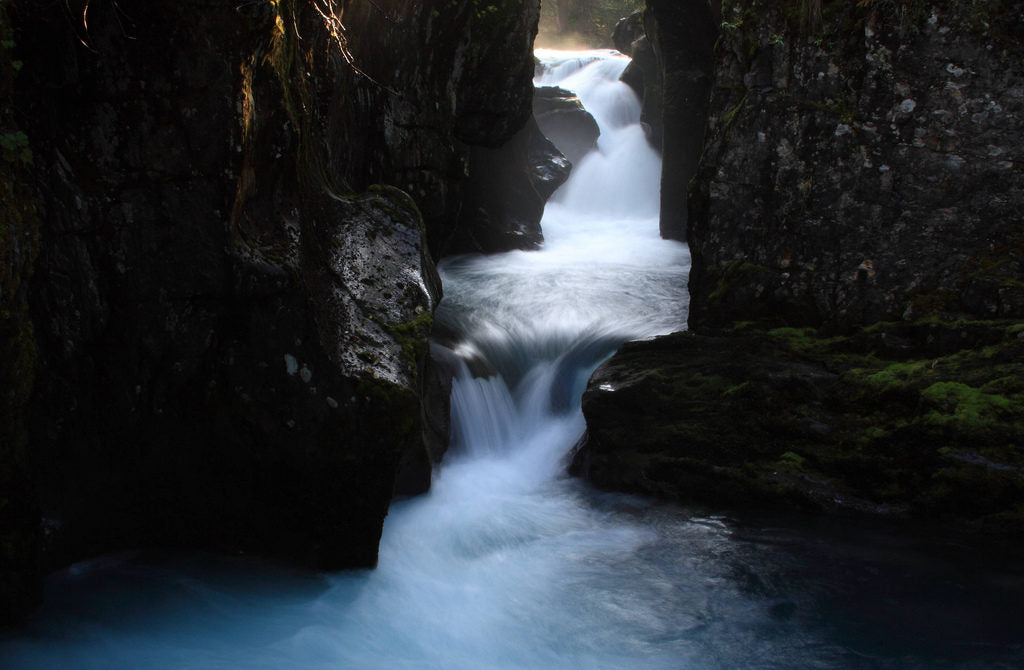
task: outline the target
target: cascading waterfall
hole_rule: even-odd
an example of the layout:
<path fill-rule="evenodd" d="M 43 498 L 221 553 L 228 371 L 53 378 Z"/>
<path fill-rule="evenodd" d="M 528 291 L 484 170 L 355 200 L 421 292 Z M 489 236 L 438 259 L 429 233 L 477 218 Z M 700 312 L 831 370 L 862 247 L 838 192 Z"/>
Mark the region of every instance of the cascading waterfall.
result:
<path fill-rule="evenodd" d="M 619 495 L 596 493 L 564 474 L 567 454 L 585 430 L 578 402 L 589 373 L 623 341 L 679 329 L 685 324 L 687 248 L 658 238 L 658 156 L 645 141 L 635 95 L 617 79 L 627 61 L 615 52 L 542 52 L 540 83 L 575 89 L 602 129 L 598 149 L 583 159 L 545 211 L 543 250 L 449 259 L 441 267 L 446 294 L 437 316 L 457 337 L 433 350 L 456 369 L 452 399 L 453 444 L 429 494 L 395 504 L 386 523 L 377 570 L 327 576 L 292 572 L 257 562 L 198 556 L 115 555 L 71 567 L 51 580 L 46 604 L 27 630 L 0 640 L 2 668 L 123 669 L 423 670 L 691 668 L 1010 668 L 1023 652 L 1017 611 L 1024 588 L 1005 574 L 975 567 L 969 582 L 952 557 L 924 553 L 897 538 L 782 519 L 735 521 Z"/>

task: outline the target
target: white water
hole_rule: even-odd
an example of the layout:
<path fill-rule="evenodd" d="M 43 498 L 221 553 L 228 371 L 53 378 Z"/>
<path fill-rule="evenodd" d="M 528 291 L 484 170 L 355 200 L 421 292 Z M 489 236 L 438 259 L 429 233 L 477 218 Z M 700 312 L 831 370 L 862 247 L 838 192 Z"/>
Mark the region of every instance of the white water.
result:
<path fill-rule="evenodd" d="M 590 371 L 623 340 L 680 329 L 685 322 L 687 249 L 657 237 L 657 157 L 643 140 L 636 97 L 616 79 L 626 61 L 610 54 L 540 53 L 550 68 L 541 81 L 576 89 L 603 129 L 598 151 L 583 160 L 544 214 L 544 250 L 452 259 L 441 267 L 447 295 L 437 316 L 459 335 L 449 349 L 436 345 L 435 352 L 461 368 L 453 390 L 453 446 L 428 495 L 395 504 L 387 520 L 377 570 L 328 576 L 293 572 L 261 563 L 193 556 L 120 555 L 74 566 L 51 580 L 46 604 L 27 631 L 0 640 L 0 668 L 124 669 L 411 670 L 773 668 L 1012 668 L 1021 655 L 1020 604 L 1024 589 L 1018 574 L 960 569 L 954 556 L 938 558 L 892 538 L 774 520 L 742 523 L 616 495 L 600 495 L 564 475 L 566 455 L 584 430 L 578 399 Z"/>

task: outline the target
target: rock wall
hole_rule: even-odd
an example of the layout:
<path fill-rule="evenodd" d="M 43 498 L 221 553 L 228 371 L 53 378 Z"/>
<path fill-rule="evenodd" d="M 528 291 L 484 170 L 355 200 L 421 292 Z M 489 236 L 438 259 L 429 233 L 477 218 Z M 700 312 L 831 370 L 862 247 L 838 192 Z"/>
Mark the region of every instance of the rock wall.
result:
<path fill-rule="evenodd" d="M 18 393 L 4 398 L 4 421 L 0 480 L 32 483 L 4 489 L 1 600 L 11 603 L 9 618 L 25 613 L 44 570 L 99 552 L 139 546 L 187 546 L 278 555 L 326 568 L 373 565 L 384 516 L 395 490 L 422 491 L 429 483 L 430 461 L 447 440 L 446 394 L 425 346 L 440 288 L 427 242 L 439 253 L 460 247 L 476 220 L 459 206 L 471 194 L 475 147 L 497 148 L 516 136 L 531 114 L 535 0 L 451 3 L 290 0 L 213 5 L 185 0 L 58 3 L 49 8 L 12 0 L 2 3 L 21 69 L 13 83 L 4 77 L 33 153 L 31 165 L 4 173 L 4 260 L 3 375 L 16 380 Z M 524 159 L 518 177 L 537 171 Z"/>
<path fill-rule="evenodd" d="M 1024 201 L 1020 148 L 1024 126 L 1024 5 L 1010 0 L 988 2 L 824 3 L 823 24 L 811 34 L 785 4 L 749 1 L 726 3 L 703 163 L 693 200 L 689 236 L 693 257 L 691 327 L 754 319 L 844 329 L 882 320 L 916 319 L 931 314 L 955 314 L 983 318 L 1021 317 L 1024 310 L 1020 248 L 1024 241 L 1019 212 Z"/>
<path fill-rule="evenodd" d="M 366 76 L 355 78 L 344 113 L 349 119 L 339 143 L 346 153 L 341 165 L 355 188 L 379 182 L 397 185 L 415 197 L 427 224 L 430 247 L 436 257 L 470 251 L 486 252 L 535 247 L 542 238 L 539 223 L 544 200 L 530 193 L 536 186 L 545 189 L 535 167 L 559 156 L 538 134 L 521 134 L 532 112 L 533 45 L 539 14 L 539 0 L 506 0 L 484 3 L 473 0 L 453 2 L 351 2 L 345 10 L 346 36 L 351 54 Z M 501 192 L 506 184 L 522 196 L 511 203 Z M 504 176 L 493 176 L 496 164 L 506 165 Z M 532 153 L 536 162 L 523 160 Z"/>
<path fill-rule="evenodd" d="M 663 238 L 685 240 L 687 233 L 687 194 L 690 181 L 696 173 L 702 150 L 704 122 L 707 116 L 707 101 L 713 73 L 712 49 L 717 35 L 714 6 L 706 0 L 648 0 L 645 26 L 660 72 L 660 92 L 662 115 L 662 151 L 661 210 L 660 231 Z"/>

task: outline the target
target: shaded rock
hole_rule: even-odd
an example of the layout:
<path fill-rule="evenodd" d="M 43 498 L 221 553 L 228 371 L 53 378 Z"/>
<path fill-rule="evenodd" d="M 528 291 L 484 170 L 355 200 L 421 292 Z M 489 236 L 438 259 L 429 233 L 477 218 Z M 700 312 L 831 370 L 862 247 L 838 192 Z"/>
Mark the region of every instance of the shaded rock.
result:
<path fill-rule="evenodd" d="M 631 57 L 631 61 L 619 79 L 635 90 L 642 102 L 641 120 L 648 132 L 648 139 L 657 150 L 662 151 L 663 135 L 663 74 L 662 69 L 647 33 L 647 26 L 650 25 L 652 31 L 657 28 L 652 14 L 641 10 L 621 19 L 617 25 L 613 36 L 617 50 Z"/>
<path fill-rule="evenodd" d="M 688 237 L 693 259 L 690 324 L 693 328 L 747 320 L 848 329 L 878 321 L 913 320 L 928 315 L 1004 318 L 1024 316 L 1021 256 L 1017 251 L 1024 240 L 1019 213 L 1024 205 L 1024 173 L 1019 168 L 1019 148 L 1024 140 L 1024 76 L 1020 56 L 1024 43 L 1024 5 L 1010 0 L 990 4 L 987 19 L 963 5 L 948 2 L 930 13 L 891 14 L 884 8 L 848 5 L 829 7 L 817 38 L 811 40 L 779 10 L 758 2 L 732 3 L 716 52 L 716 72 L 703 161 L 695 184 Z"/>
<path fill-rule="evenodd" d="M 343 18 L 347 43 L 355 64 L 366 76 L 349 78 L 342 88 L 336 168 L 356 191 L 378 182 L 398 186 L 414 197 L 425 219 L 431 251 L 435 258 L 473 248 L 484 241 L 461 216 L 466 199 L 489 197 L 472 191 L 493 182 L 490 165 L 477 161 L 477 149 L 496 149 L 508 143 L 525 126 L 531 114 L 534 61 L 532 47 L 539 17 L 539 0 L 497 0 L 488 3 L 450 2 L 441 7 L 421 0 L 390 4 L 386 9 L 371 0 L 347 2 Z M 523 212 L 491 212 L 491 222 L 520 220 Z M 519 229 L 485 240 L 499 243 L 519 240 Z M 532 167 L 523 162 L 514 173 L 528 172 Z M 514 247 L 499 246 L 484 251 L 500 251 Z M 474 175 L 478 169 L 489 174 Z"/>
<path fill-rule="evenodd" d="M 636 40 L 646 36 L 643 20 L 643 10 L 637 10 L 628 16 L 620 19 L 616 24 L 613 33 L 612 38 L 615 49 L 624 54 L 629 55 Z"/>
<path fill-rule="evenodd" d="M 909 329 L 897 323 L 872 328 L 847 338 L 823 338 L 813 331 L 786 328 L 769 331 L 747 329 L 703 335 L 687 332 L 627 345 L 595 372 L 584 395 L 583 408 L 588 427 L 587 439 L 575 456 L 574 468 L 600 486 L 685 501 L 721 505 L 798 507 L 861 514 L 956 521 L 976 530 L 1010 535 L 1024 529 L 1024 458 L 1021 361 L 1024 348 L 1019 325 L 1008 322 L 932 323 Z M 887 337 L 903 337 L 913 352 L 898 360 L 885 357 Z M 939 332 L 954 335 L 964 347 L 938 353 Z M 986 350 L 969 348 L 990 341 Z"/>
<path fill-rule="evenodd" d="M 536 122 L 531 119 L 525 128 L 499 149 L 475 147 L 470 160 L 471 172 L 467 197 L 460 219 L 461 236 L 459 245 L 450 247 L 451 252 L 484 252 L 500 250 L 536 248 L 543 240 L 540 222 L 547 199 L 568 177 L 571 167 L 567 160 L 541 132 Z"/>
<path fill-rule="evenodd" d="M 557 87 L 547 86 L 535 88 L 533 108 L 536 121 L 541 131 L 572 164 L 576 164 L 590 151 L 595 147 L 600 133 L 598 125 L 590 113 L 586 111 L 578 97 L 573 92 Z"/>
<path fill-rule="evenodd" d="M 718 24 L 713 6 L 706 0 L 648 0 L 648 8 L 645 14 L 645 30 L 656 59 L 661 78 L 661 91 L 652 91 L 647 113 L 648 122 L 654 128 L 658 127 L 652 111 L 660 97 L 662 137 L 661 237 L 668 239 L 686 239 L 688 190 L 691 178 L 696 174 L 703 149 L 704 128 L 708 112 L 708 101 L 714 69 L 713 50 L 718 34 Z M 645 102 L 648 97 L 647 88 L 650 78 L 645 74 Z"/>
<path fill-rule="evenodd" d="M 38 556 L 40 540 L 39 511 L 30 462 L 30 445 L 26 414 L 35 384 L 37 351 L 28 303 L 28 288 L 34 272 L 39 238 L 39 194 L 33 186 L 31 175 L 32 151 L 28 136 L 17 126 L 13 85 L 17 72 L 7 45 L 14 39 L 4 4 L 0 10 L 0 116 L 5 143 L 0 149 L 0 628 L 13 623 L 40 600 L 42 593 Z"/>

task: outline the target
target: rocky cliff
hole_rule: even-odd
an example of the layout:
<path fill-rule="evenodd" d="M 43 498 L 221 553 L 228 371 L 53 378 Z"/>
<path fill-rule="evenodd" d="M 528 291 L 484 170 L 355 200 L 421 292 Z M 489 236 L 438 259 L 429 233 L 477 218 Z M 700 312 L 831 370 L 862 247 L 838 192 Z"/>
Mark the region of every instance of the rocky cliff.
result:
<path fill-rule="evenodd" d="M 1017 532 L 1024 524 L 1024 386 L 1019 368 L 1021 349 L 1024 177 L 1019 156 L 1024 132 L 1024 7 L 1018 2 L 783 3 L 737 0 L 724 4 L 702 160 L 690 196 L 688 238 L 692 254 L 690 332 L 627 347 L 594 375 L 583 401 L 590 436 L 576 463 L 599 483 L 683 499 L 745 504 L 781 504 L 920 518 L 953 519 L 974 529 Z"/>
<path fill-rule="evenodd" d="M 284 556 L 327 568 L 373 565 L 383 519 L 395 490 L 421 491 L 429 482 L 430 454 L 447 440 L 445 393 L 427 358 L 426 340 L 440 289 L 430 253 L 520 243 L 521 234 L 491 228 L 509 221 L 504 203 L 479 193 L 480 151 L 494 151 L 527 133 L 511 151 L 518 159 L 506 180 L 529 186 L 552 177 L 536 164 L 560 158 L 528 132 L 537 5 L 534 0 L 450 3 L 292 0 L 221 4 L 126 0 L 38 4 L 3 1 L 3 138 L 13 138 L 3 157 L 2 418 L 3 535 L 0 592 L 7 620 L 24 612 L 39 587 L 39 572 L 96 552 L 149 545 L 203 547 Z M 460 205 L 471 196 L 484 203 L 471 212 Z"/>
<path fill-rule="evenodd" d="M 860 3 L 864 8 L 826 2 L 822 25 L 811 34 L 775 3 L 737 2 L 726 6 L 708 133 L 689 235 L 693 252 L 691 325 L 727 324 L 737 320 L 764 319 L 838 328 L 945 313 L 982 318 L 1024 317 L 1024 287 L 1020 287 L 1022 230 L 1019 211 L 1024 198 L 1020 150 L 1024 125 L 1024 21 L 1019 3 L 1006 0 L 982 3 Z"/>

